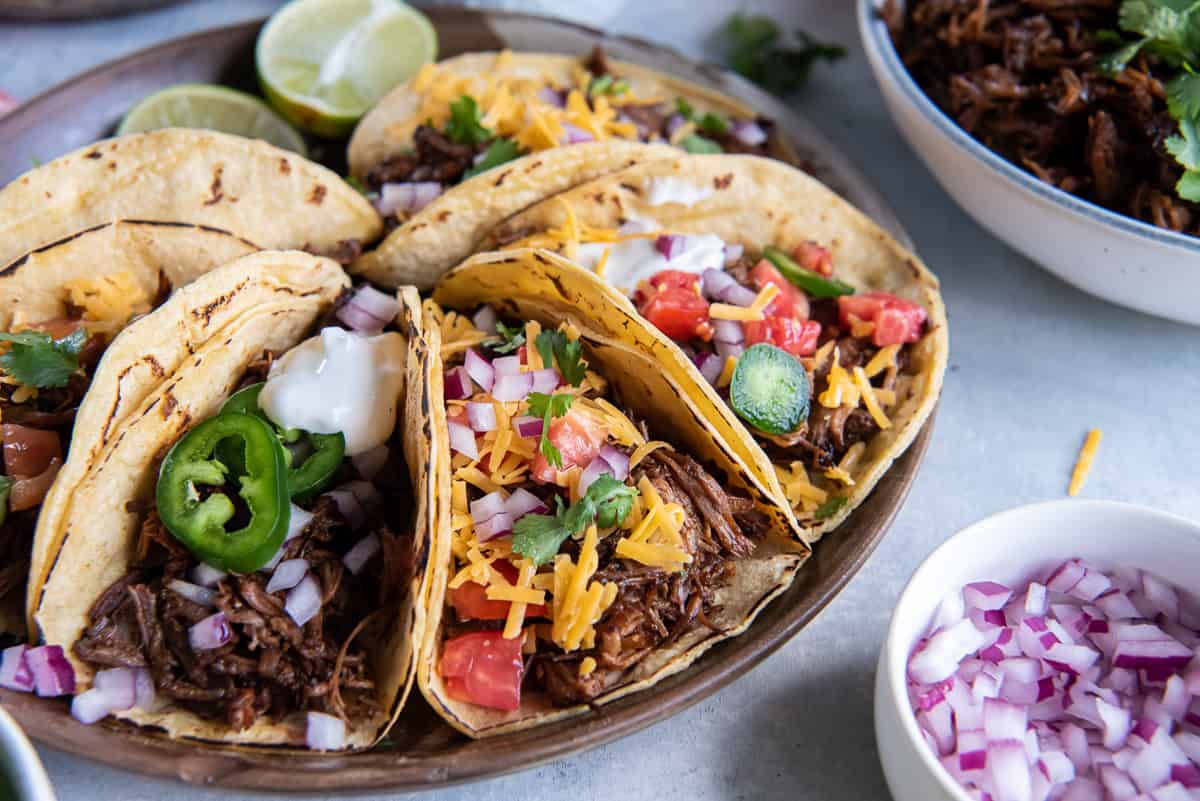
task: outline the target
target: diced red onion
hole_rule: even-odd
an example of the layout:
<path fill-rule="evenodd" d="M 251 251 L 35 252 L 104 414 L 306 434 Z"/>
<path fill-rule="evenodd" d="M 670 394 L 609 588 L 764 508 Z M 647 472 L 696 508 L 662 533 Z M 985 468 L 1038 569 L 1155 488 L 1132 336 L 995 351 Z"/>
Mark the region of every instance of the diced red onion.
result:
<path fill-rule="evenodd" d="M 482 542 L 511 533 L 514 522 L 513 516 L 507 512 L 500 512 L 484 522 L 475 524 L 475 531 L 478 541 Z"/>
<path fill-rule="evenodd" d="M 1179 599 L 1174 589 L 1167 583 L 1148 573 L 1144 573 L 1142 577 L 1143 589 L 1146 599 L 1152 606 L 1169 619 L 1178 619 L 1180 611 Z"/>
<path fill-rule="evenodd" d="M 495 384 L 492 391 L 492 396 L 497 400 L 502 402 L 519 401 L 525 400 L 532 390 L 532 373 L 519 373 L 518 374 L 502 375 L 498 374 Z"/>
<path fill-rule="evenodd" d="M 493 307 L 489 305 L 484 305 L 472 316 L 471 320 L 476 329 L 491 335 L 496 335 L 498 331 L 499 316 Z"/>
<path fill-rule="evenodd" d="M 748 288 L 736 283 L 725 288 L 720 294 L 719 298 L 722 302 L 742 307 L 748 307 L 752 305 L 757 297 L 757 293 Z"/>
<path fill-rule="evenodd" d="M 1042 750 L 1038 762 L 1038 767 L 1052 784 L 1064 784 L 1072 780 L 1075 776 L 1075 770 L 1074 765 L 1064 752 Z"/>
<path fill-rule="evenodd" d="M 371 533 L 360 540 L 344 555 L 342 561 L 346 568 L 354 575 L 358 575 L 369 561 L 381 550 L 381 542 L 376 534 Z"/>
<path fill-rule="evenodd" d="M 74 697 L 71 702 L 70 711 L 73 718 L 85 725 L 91 725 L 105 718 L 115 710 L 112 706 L 112 698 L 106 693 L 97 688 L 92 688 Z"/>
<path fill-rule="evenodd" d="M 261 570 L 269 571 L 274 569 L 281 559 L 287 543 L 301 534 L 308 525 L 314 518 L 313 514 L 292 503 L 289 510 L 290 514 L 288 528 L 283 542 L 270 561 L 265 564 Z M 355 518 L 361 522 L 362 516 L 361 504 L 353 495 L 343 490 L 342 492 L 333 491 L 326 494 L 334 500 L 343 516 L 353 527 Z"/>
<path fill-rule="evenodd" d="M 387 445 L 380 445 L 350 458 L 359 475 L 365 480 L 370 481 L 376 478 L 386 464 L 391 451 Z"/>
<path fill-rule="evenodd" d="M 1023 610 L 1026 615 L 1044 615 L 1047 610 L 1047 590 L 1046 586 L 1037 582 L 1031 582 L 1026 593 L 1023 604 Z"/>
<path fill-rule="evenodd" d="M 439 196 L 444 190 L 439 182 L 397 182 L 395 183 L 386 183 L 381 186 L 379 198 L 376 203 L 376 208 L 382 216 L 389 216 L 402 211 L 407 212 L 419 211 Z"/>
<path fill-rule="evenodd" d="M 963 589 L 964 600 L 967 605 L 976 609 L 985 610 L 998 610 L 1003 608 L 1013 594 L 1012 589 L 994 582 L 984 581 L 967 584 Z"/>
<path fill-rule="evenodd" d="M 522 361 L 520 356 L 513 355 L 496 358 L 491 363 L 495 373 L 496 377 L 507 376 L 512 376 L 521 374 Z"/>
<path fill-rule="evenodd" d="M 1112 587 L 1111 581 L 1104 574 L 1097 571 L 1087 570 L 1084 575 L 1069 592 L 1070 595 L 1090 603 Z"/>
<path fill-rule="evenodd" d="M 147 668 L 134 668 L 134 682 L 135 708 L 150 710 L 154 708 L 156 701 L 156 689 L 153 678 Z"/>
<path fill-rule="evenodd" d="M 476 526 L 489 520 L 496 515 L 506 510 L 506 498 L 502 492 L 496 491 L 470 502 L 470 510 L 473 522 Z"/>
<path fill-rule="evenodd" d="M 214 590 L 177 579 L 168 582 L 167 587 L 176 593 L 199 605 L 210 607 L 214 605 L 216 594 Z"/>
<path fill-rule="evenodd" d="M 1047 580 L 1046 584 L 1049 590 L 1061 593 L 1067 593 L 1082 579 L 1086 571 L 1076 560 L 1069 560 L 1057 568 Z"/>
<path fill-rule="evenodd" d="M 732 126 L 732 134 L 739 142 L 750 147 L 756 147 L 766 142 L 768 135 L 761 125 L 754 120 L 746 119 L 734 119 Z"/>
<path fill-rule="evenodd" d="M 685 237 L 682 235 L 659 235 L 655 241 L 655 246 L 659 253 L 661 253 L 667 261 L 669 261 L 683 254 L 685 247 Z"/>
<path fill-rule="evenodd" d="M 1023 742 L 1009 740 L 990 744 L 988 748 L 987 761 L 987 772 L 992 784 L 992 798 L 996 801 L 1031 801 L 1032 795 L 1031 776 Z"/>
<path fill-rule="evenodd" d="M 693 357 L 693 361 L 700 372 L 709 383 L 715 385 L 721 374 L 723 367 L 723 360 L 714 353 L 708 352 L 702 352 Z"/>
<path fill-rule="evenodd" d="M 737 286 L 736 280 L 729 274 L 723 271 L 712 268 L 706 268 L 701 275 L 701 288 L 704 295 L 711 300 L 718 300 L 724 290 L 732 286 Z"/>
<path fill-rule="evenodd" d="M 337 318 L 354 330 L 370 334 L 378 334 L 396 317 L 400 310 L 400 304 L 396 298 L 378 290 L 368 284 L 361 285 L 337 313 Z"/>
<path fill-rule="evenodd" d="M 673 113 L 666 119 L 664 130 L 665 138 L 670 140 L 681 127 L 686 124 L 687 120 L 682 114 L 677 113 Z"/>
<path fill-rule="evenodd" d="M 744 254 L 744 245 L 737 243 L 727 243 L 724 248 L 725 261 L 726 267 L 734 264 L 741 259 Z"/>
<path fill-rule="evenodd" d="M 562 125 L 564 132 L 563 142 L 566 144 L 574 144 L 590 142 L 594 141 L 595 137 L 589 132 L 569 122 L 564 122 Z"/>
<path fill-rule="evenodd" d="M 565 99 L 564 94 L 560 91 L 548 86 L 542 86 L 536 94 L 537 98 L 550 105 L 559 108 L 565 108 Z"/>
<path fill-rule="evenodd" d="M 34 682 L 33 675 L 26 662 L 25 655 L 28 648 L 25 644 L 20 644 L 4 649 L 0 662 L 0 687 L 26 692 L 31 692 L 34 688 Z"/>
<path fill-rule="evenodd" d="M 346 733 L 345 722 L 339 718 L 324 713 L 309 711 L 307 715 L 306 726 L 306 746 L 312 750 L 327 751 L 342 750 L 346 745 Z"/>
<path fill-rule="evenodd" d="M 504 511 L 511 515 L 514 522 L 526 514 L 544 514 L 549 511 L 549 507 L 539 498 L 531 492 L 522 488 L 517 488 L 506 500 L 504 504 Z"/>
<path fill-rule="evenodd" d="M 524 438 L 540 438 L 543 432 L 544 426 L 544 419 L 530 416 L 518 416 L 513 419 L 513 425 L 519 437 Z"/>
<path fill-rule="evenodd" d="M 546 394 L 553 393 L 561 383 L 561 378 L 557 370 L 553 368 L 546 368 L 532 371 L 528 374 L 531 378 L 531 392 L 536 392 Z"/>
<path fill-rule="evenodd" d="M 736 358 L 740 357 L 745 350 L 745 345 L 742 343 L 735 344 L 723 342 L 716 342 L 714 347 L 723 364 L 730 357 Z"/>
<path fill-rule="evenodd" d="M 294 587 L 301 581 L 308 571 L 309 563 L 306 559 L 298 558 L 282 561 L 276 566 L 266 587 L 268 594 L 283 590 L 288 590 Z"/>
<path fill-rule="evenodd" d="M 736 345 L 744 343 L 745 339 L 745 334 L 740 322 L 731 320 L 713 319 L 714 333 L 714 340 L 717 343 L 732 344 Z"/>
<path fill-rule="evenodd" d="M 578 482 L 578 488 L 581 493 L 585 492 L 601 475 L 607 474 L 611 475 L 613 471 L 608 462 L 598 455 L 592 459 L 590 463 L 586 466 L 580 475 Z"/>
<path fill-rule="evenodd" d="M 217 612 L 191 626 L 188 631 L 189 644 L 194 651 L 210 650 L 221 647 L 231 641 L 234 636 L 231 627 L 223 612 Z"/>
<path fill-rule="evenodd" d="M 473 460 L 478 459 L 479 455 L 475 433 L 467 425 L 454 421 L 448 421 L 449 443 L 452 450 L 462 454 Z"/>
<path fill-rule="evenodd" d="M 285 602 L 285 610 L 297 625 L 302 627 L 320 611 L 322 596 L 320 584 L 313 575 L 308 574 L 294 587 L 288 591 Z"/>
<path fill-rule="evenodd" d="M 1191 651 L 1181 644 L 1173 640 L 1140 640 L 1136 641 L 1118 642 L 1112 662 L 1118 667 L 1141 669 L 1160 668 L 1175 670 L 1186 666 L 1192 657 Z"/>
<path fill-rule="evenodd" d="M 204 563 L 201 563 L 192 569 L 189 575 L 193 583 L 209 588 L 216 587 L 218 583 L 228 575 L 225 571 L 220 570 Z"/>
<path fill-rule="evenodd" d="M 98 671 L 93 678 L 93 688 L 99 690 L 111 700 L 110 711 L 123 711 L 134 707 L 136 702 L 136 678 L 134 668 L 119 667 Z"/>
<path fill-rule="evenodd" d="M 909 672 L 914 679 L 923 683 L 942 681 L 951 676 L 963 658 L 978 649 L 983 640 L 983 636 L 969 620 L 963 620 L 950 627 L 942 630 L 933 635 L 924 648 L 913 655 L 909 663 Z"/>
<path fill-rule="evenodd" d="M 466 414 L 469 427 L 476 432 L 484 432 L 496 430 L 498 423 L 495 408 L 491 402 L 467 402 L 466 407 Z"/>
<path fill-rule="evenodd" d="M 474 393 L 470 375 L 464 366 L 458 366 L 446 371 L 444 378 L 444 397 L 449 400 L 463 400 L 468 398 Z"/>
<path fill-rule="evenodd" d="M 73 669 L 66 657 L 60 645 L 46 645 L 27 649 L 24 655 L 25 662 L 33 677 L 34 688 L 38 696 L 53 697 L 72 694 L 75 688 L 75 677 Z"/>
<path fill-rule="evenodd" d="M 490 392 L 493 388 L 495 377 L 495 371 L 492 364 L 473 348 L 466 352 L 464 367 L 470 378 L 484 390 Z"/>
<path fill-rule="evenodd" d="M 610 444 L 605 444 L 599 452 L 599 456 L 605 460 L 612 469 L 612 476 L 618 480 L 623 481 L 628 477 L 630 460 L 629 456 Z"/>

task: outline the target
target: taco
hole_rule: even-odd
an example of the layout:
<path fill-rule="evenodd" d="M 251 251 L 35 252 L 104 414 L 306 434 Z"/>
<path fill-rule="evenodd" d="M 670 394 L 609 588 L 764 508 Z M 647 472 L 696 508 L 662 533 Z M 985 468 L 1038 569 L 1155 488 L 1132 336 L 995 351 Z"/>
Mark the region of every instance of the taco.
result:
<path fill-rule="evenodd" d="M 264 142 L 206 130 L 166 129 L 98 141 L 31 170 L 0 189 L 0 265 L 8 263 L 37 248 L 92 226 L 121 219 L 185 222 L 216 227 L 245 238 L 265 248 L 297 248 L 347 261 L 381 234 L 382 222 L 370 203 L 331 170 Z"/>
<path fill-rule="evenodd" d="M 637 161 L 679 153 L 669 145 L 697 152 L 741 152 L 769 155 L 795 163 L 799 158 L 769 122 L 733 98 L 640 66 L 609 60 L 599 47 L 587 58 L 541 53 L 469 53 L 426 66 L 414 79 L 392 91 L 358 124 L 348 150 L 351 175 L 379 196 L 378 205 L 392 231 L 379 248 L 363 255 L 352 268 L 375 282 L 391 285 L 410 283 L 427 290 L 444 271 L 469 255 L 479 238 L 502 220 L 534 202 Z"/>
<path fill-rule="evenodd" d="M 594 273 L 584 276 L 542 269 L 523 276 L 496 273 L 480 279 L 502 285 L 510 279 L 530 292 L 566 292 L 579 303 L 605 291 L 613 301 L 600 322 L 609 336 L 623 337 L 654 353 L 671 376 L 704 374 L 695 401 L 758 478 L 784 496 L 813 541 L 845 519 L 910 443 L 936 406 L 948 357 L 947 324 L 937 280 L 920 261 L 855 209 L 810 176 L 778 162 L 750 156 L 687 156 L 641 165 L 580 186 L 514 216 L 484 240 L 483 247 L 545 247 L 560 251 Z M 658 331 L 650 336 L 625 321 L 634 308 Z"/>
<path fill-rule="evenodd" d="M 48 575 L 29 601 L 41 646 L 18 652 L 40 694 L 74 693 L 72 714 L 86 724 L 111 715 L 179 737 L 215 742 L 336 749 L 366 747 L 379 740 L 400 710 L 413 678 L 428 563 L 426 525 L 411 519 L 423 504 L 424 476 L 405 467 L 410 453 L 397 418 L 406 405 L 424 403 L 424 389 L 405 395 L 411 353 L 419 352 L 420 318 L 415 292 L 397 300 L 364 286 L 331 315 L 350 282 L 335 262 L 298 252 L 265 251 L 232 262 L 179 291 L 164 306 L 125 329 L 98 367 L 97 383 L 130 367 L 118 354 L 165 350 L 156 385 L 99 450 L 77 439 L 70 460 L 85 459 L 85 469 L 73 488 L 56 487 L 36 534 L 51 555 Z M 369 321 L 347 308 L 370 307 Z"/>
<path fill-rule="evenodd" d="M 126 323 L 163 302 L 170 292 L 216 267 L 258 249 L 253 244 L 222 231 L 189 224 L 126 221 L 101 225 L 33 252 L 0 269 L 0 436 L 5 460 L 0 475 L 0 635 L 24 636 L 25 625 L 25 589 L 30 573 L 30 555 L 39 509 L 53 481 L 73 484 L 83 460 L 68 460 L 76 474 L 63 468 L 75 430 L 82 440 L 102 444 L 111 430 L 140 402 L 157 376 L 142 368 L 97 384 L 92 381 L 98 359 L 110 341 Z M 88 386 L 97 397 L 90 410 L 105 409 L 103 418 L 77 413 Z M 132 360 L 144 354 L 140 351 L 122 358 Z"/>
<path fill-rule="evenodd" d="M 439 571 L 430 590 L 430 610 L 417 681 L 428 700 L 451 725 L 473 737 L 492 736 L 575 715 L 643 688 L 685 668 L 715 643 L 744 632 L 761 609 L 786 588 L 809 553 L 782 508 L 765 498 L 692 402 L 696 389 L 659 371 L 651 358 L 620 340 L 599 335 L 591 323 L 603 298 L 568 306 L 520 287 L 493 293 L 481 277 L 543 267 L 580 271 L 549 252 L 522 251 L 478 256 L 447 274 L 426 306 L 426 329 L 434 358 L 429 362 L 436 480 L 439 485 L 433 552 Z"/>

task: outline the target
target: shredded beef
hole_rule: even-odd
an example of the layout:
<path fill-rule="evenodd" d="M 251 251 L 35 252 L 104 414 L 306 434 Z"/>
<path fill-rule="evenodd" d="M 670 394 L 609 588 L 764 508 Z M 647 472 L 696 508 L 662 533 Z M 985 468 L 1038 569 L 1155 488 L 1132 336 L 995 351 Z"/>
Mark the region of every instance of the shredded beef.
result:
<path fill-rule="evenodd" d="M 1118 48 L 1099 34 L 1118 30 L 1120 0 L 914 0 L 904 4 L 889 0 L 883 12 L 896 47 L 913 77 L 935 103 L 986 146 L 1046 182 L 1116 211 L 1163 227 L 1195 235 L 1200 234 L 1200 205 L 1181 200 L 1174 190 L 1182 169 L 1164 145 L 1178 127 L 1168 112 L 1164 84 L 1174 70 L 1147 49 L 1115 78 L 1098 70 L 1096 60 Z"/>
<path fill-rule="evenodd" d="M 390 157 L 371 170 L 367 177 L 367 185 L 377 192 L 385 183 L 434 181 L 446 185 L 456 183 L 471 166 L 477 154 L 485 150 L 485 145 L 475 146 L 455 143 L 437 129 L 427 125 L 420 125 L 415 129 L 413 152 Z"/>

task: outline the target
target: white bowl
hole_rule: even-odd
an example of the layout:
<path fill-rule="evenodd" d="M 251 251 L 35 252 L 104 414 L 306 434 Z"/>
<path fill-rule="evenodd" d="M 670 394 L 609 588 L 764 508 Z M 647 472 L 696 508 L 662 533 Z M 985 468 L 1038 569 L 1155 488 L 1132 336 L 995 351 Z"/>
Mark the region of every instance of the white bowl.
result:
<path fill-rule="evenodd" d="M 925 631 L 941 600 L 952 590 L 973 581 L 989 579 L 1010 584 L 1019 583 L 1072 557 L 1082 557 L 1103 567 L 1126 565 L 1147 570 L 1182 587 L 1200 587 L 1200 525 L 1176 516 L 1137 506 L 1107 501 L 1061 500 L 1016 508 L 982 520 L 961 531 L 935 550 L 914 573 L 895 607 L 876 673 L 875 694 L 875 726 L 878 750 L 887 782 L 895 801 L 971 801 L 969 796 L 941 765 L 922 738 L 906 692 L 906 664 L 912 648 Z"/>
<path fill-rule="evenodd" d="M 893 121 L 945 190 L 982 226 L 1035 262 L 1084 291 L 1117 304 L 1178 321 L 1200 325 L 1200 239 L 1162 229 L 1106 209 L 1046 184 L 991 151 L 964 131 L 929 99 L 905 69 L 877 12 L 882 0 L 858 0 L 858 22 L 863 45 Z"/>
<path fill-rule="evenodd" d="M 4 709 L 0 706 L 0 795 L 4 795 L 4 782 L 10 782 L 15 795 L 14 801 L 55 801 L 56 797 L 46 772 L 34 748 L 17 723 Z"/>

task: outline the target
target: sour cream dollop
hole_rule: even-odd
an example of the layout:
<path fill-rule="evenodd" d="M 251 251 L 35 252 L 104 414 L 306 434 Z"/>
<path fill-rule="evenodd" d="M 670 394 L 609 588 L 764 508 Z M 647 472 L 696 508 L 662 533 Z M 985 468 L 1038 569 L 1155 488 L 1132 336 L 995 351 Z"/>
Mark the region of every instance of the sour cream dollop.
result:
<path fill-rule="evenodd" d="M 576 260 L 587 269 L 594 270 L 606 250 L 612 249 L 605 264 L 604 277 L 609 283 L 628 294 L 633 294 L 640 282 L 648 280 L 662 270 L 671 269 L 699 275 L 707 268 L 721 269 L 725 260 L 725 242 L 714 234 L 685 235 L 682 252 L 669 260 L 659 251 L 654 238 L 634 238 L 616 244 L 598 243 L 587 243 L 580 245 Z"/>
<path fill-rule="evenodd" d="M 344 435 L 347 456 L 358 455 L 384 444 L 390 437 L 395 427 L 398 404 L 403 387 L 405 358 L 403 337 L 393 331 L 370 337 L 330 326 L 286 353 L 273 364 L 259 400 L 260 406 L 269 418 L 282 428 L 300 429 L 314 433 Z"/>
<path fill-rule="evenodd" d="M 690 207 L 697 203 L 710 197 L 714 194 L 714 189 L 706 185 L 698 185 L 685 179 L 671 176 L 652 177 L 648 182 L 646 197 L 647 203 L 652 206 L 659 206 L 673 203 Z"/>

